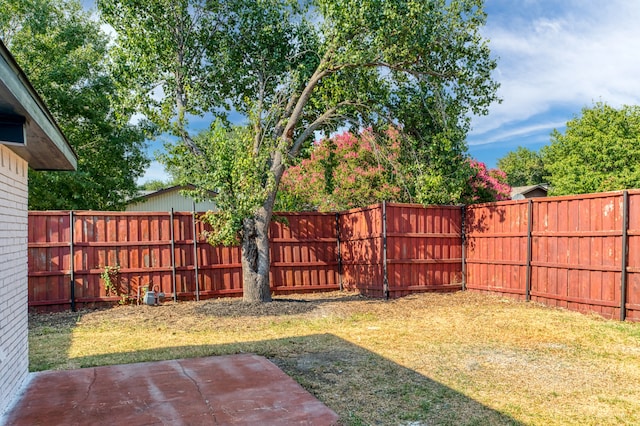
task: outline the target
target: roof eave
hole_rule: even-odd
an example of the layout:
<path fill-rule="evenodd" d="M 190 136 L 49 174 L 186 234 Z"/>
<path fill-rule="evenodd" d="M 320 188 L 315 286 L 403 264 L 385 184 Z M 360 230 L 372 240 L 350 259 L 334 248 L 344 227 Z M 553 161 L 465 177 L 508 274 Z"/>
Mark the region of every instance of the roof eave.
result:
<path fill-rule="evenodd" d="M 0 40 L 0 113 L 18 115 L 24 117 L 26 138 L 24 145 L 6 145 L 27 161 L 30 167 L 36 170 L 75 170 L 77 166 L 77 157 L 71 146 L 43 101 L 31 84 L 26 76 L 4 44 Z"/>

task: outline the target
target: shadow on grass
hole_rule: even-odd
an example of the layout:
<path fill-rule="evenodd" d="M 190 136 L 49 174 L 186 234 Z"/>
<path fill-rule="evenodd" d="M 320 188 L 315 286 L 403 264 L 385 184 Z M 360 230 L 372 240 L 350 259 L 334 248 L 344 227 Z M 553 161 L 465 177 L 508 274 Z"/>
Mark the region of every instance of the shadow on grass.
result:
<path fill-rule="evenodd" d="M 57 313 L 46 313 L 40 314 L 30 313 L 28 321 L 29 357 L 29 371 L 39 371 L 53 369 L 58 369 L 67 364 L 68 360 L 68 353 L 72 343 L 73 331 L 81 317 L 81 313 L 67 312 L 61 312 Z M 38 344 L 32 342 L 46 340 L 46 345 Z M 39 348 L 34 351 L 34 347 Z"/>
<path fill-rule="evenodd" d="M 178 346 L 124 353 L 105 354 L 71 359 L 73 364 L 84 367 L 243 353 L 253 353 L 267 357 L 306 389 L 338 414 L 342 424 L 349 425 L 381 424 L 496 425 L 516 425 L 521 423 L 508 416 L 489 408 L 459 392 L 414 371 L 331 334 L 316 334 L 305 336 L 217 345 Z"/>

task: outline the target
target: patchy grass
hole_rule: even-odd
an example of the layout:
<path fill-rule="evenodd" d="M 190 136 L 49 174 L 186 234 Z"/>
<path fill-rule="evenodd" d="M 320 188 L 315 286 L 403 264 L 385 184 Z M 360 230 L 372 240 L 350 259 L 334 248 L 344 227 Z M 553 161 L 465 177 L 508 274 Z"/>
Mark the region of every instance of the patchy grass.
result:
<path fill-rule="evenodd" d="M 579 425 L 640 424 L 640 324 L 622 323 L 489 295 L 469 293 L 415 295 L 387 302 L 337 292 L 333 293 L 276 298 L 272 304 L 252 305 L 228 299 L 199 302 L 167 303 L 160 307 L 128 306 L 93 312 L 34 315 L 30 317 L 30 361 L 32 370 L 59 369 L 248 352 L 264 355 L 340 415 L 344 425 L 395 424 L 414 425 L 431 424 L 472 425 L 499 424 Z"/>

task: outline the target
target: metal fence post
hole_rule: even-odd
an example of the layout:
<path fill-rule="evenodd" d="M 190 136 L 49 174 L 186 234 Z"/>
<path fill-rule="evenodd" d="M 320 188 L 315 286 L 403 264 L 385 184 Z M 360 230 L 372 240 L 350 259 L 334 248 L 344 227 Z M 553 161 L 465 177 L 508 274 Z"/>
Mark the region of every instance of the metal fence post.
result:
<path fill-rule="evenodd" d="M 74 215 L 73 210 L 70 210 L 70 215 L 69 213 L 70 221 L 69 243 L 70 249 L 70 288 L 71 310 L 76 313 L 75 290 L 75 269 L 74 250 L 75 252 L 74 243 Z"/>
<path fill-rule="evenodd" d="M 176 272 L 175 249 L 175 245 L 174 222 L 174 211 L 171 207 L 170 216 L 170 235 L 171 241 L 170 245 L 171 253 L 170 259 L 171 257 L 172 277 L 172 289 L 174 303 L 177 299 Z"/>
<path fill-rule="evenodd" d="M 526 301 L 531 301 L 531 280 L 532 270 L 531 272 L 532 264 L 532 236 L 533 222 L 533 200 L 529 199 L 528 201 L 527 218 L 527 249 L 526 272 Z"/>
<path fill-rule="evenodd" d="M 621 271 L 621 292 L 620 315 L 620 321 L 625 321 L 626 317 L 626 304 L 627 282 L 627 273 L 628 251 L 628 238 L 629 216 L 629 210 L 628 191 L 623 191 L 623 210 L 622 233 L 622 249 L 621 256 L 622 260 Z"/>
<path fill-rule="evenodd" d="M 337 249 L 338 274 L 339 286 L 339 290 L 343 292 L 342 269 L 341 249 L 340 234 L 340 228 L 339 213 L 335 213 L 335 218 L 336 231 Z"/>
<path fill-rule="evenodd" d="M 461 260 L 462 282 L 462 291 L 466 291 L 466 281 L 467 283 L 466 274 L 466 231 L 465 227 L 466 213 L 466 206 L 462 204 L 461 209 L 461 236 L 460 234 L 461 240 Z"/>
<path fill-rule="evenodd" d="M 387 224 L 386 207 L 386 203 L 384 200 L 382 203 L 382 228 L 383 236 L 382 234 L 383 252 L 382 254 L 383 258 L 383 293 L 385 299 L 389 299 L 389 284 L 388 277 L 387 254 Z"/>
<path fill-rule="evenodd" d="M 196 218 L 195 203 L 193 204 L 192 219 L 193 245 L 194 255 L 194 264 L 195 284 L 196 300 L 198 301 L 200 300 L 199 287 L 199 269 L 198 246 L 198 242 L 197 244 L 198 238 L 196 232 Z"/>

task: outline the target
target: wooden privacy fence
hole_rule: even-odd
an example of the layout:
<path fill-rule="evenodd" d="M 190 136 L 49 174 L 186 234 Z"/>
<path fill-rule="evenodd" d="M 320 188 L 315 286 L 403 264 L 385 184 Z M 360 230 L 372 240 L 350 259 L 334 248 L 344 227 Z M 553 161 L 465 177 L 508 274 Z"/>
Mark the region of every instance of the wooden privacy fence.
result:
<path fill-rule="evenodd" d="M 345 289 L 356 289 L 364 294 L 375 297 L 401 297 L 415 292 L 434 291 L 454 291 L 462 289 L 462 232 L 461 223 L 462 211 L 460 207 L 442 206 L 425 208 L 419 204 L 383 204 L 339 213 L 339 244 L 342 282 Z"/>
<path fill-rule="evenodd" d="M 200 238 L 205 228 L 194 213 L 100 212 L 55 212 L 29 212 L 29 307 L 41 311 L 66 309 L 137 298 L 145 287 L 154 288 L 176 301 L 242 295 L 240 247 L 213 247 Z M 417 291 L 448 291 L 460 289 L 462 280 L 461 209 L 457 207 L 426 207 L 385 203 L 341 213 L 279 213 L 284 220 L 272 222 L 270 229 L 271 278 L 272 292 L 283 293 L 334 290 L 341 288 L 356 289 L 373 296 L 397 297 Z M 101 276 L 106 267 L 118 267 L 111 280 L 116 290 L 109 293 Z"/>
<path fill-rule="evenodd" d="M 640 321 L 640 190 L 564 197 L 539 198 L 532 200 L 504 202 L 466 207 L 466 289 L 488 291 L 578 311 L 594 311 L 605 317 Z"/>
<path fill-rule="evenodd" d="M 640 190 L 493 203 L 465 207 L 424 207 L 417 205 L 381 204 L 339 213 L 281 213 L 285 221 L 271 223 L 271 282 L 274 293 L 306 292 L 339 289 L 353 289 L 374 297 L 397 297 L 420 291 L 451 291 L 465 288 L 476 291 L 487 291 L 580 311 L 594 311 L 606 317 L 640 321 Z M 141 286 L 152 286 L 174 299 L 188 300 L 242 294 L 242 274 L 239 247 L 211 247 L 199 237 L 205 229 L 192 213 L 30 212 L 29 217 L 29 306 L 42 310 L 55 310 L 121 300 L 118 296 L 107 294 L 101 274 L 106 266 L 120 266 L 114 282 L 125 297 L 136 297 Z"/>

